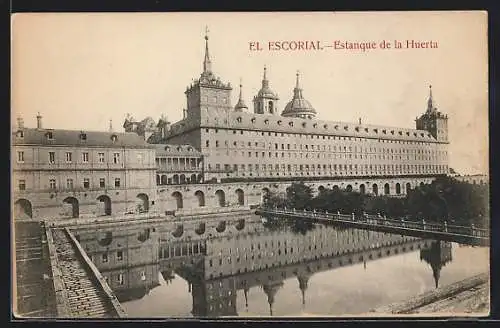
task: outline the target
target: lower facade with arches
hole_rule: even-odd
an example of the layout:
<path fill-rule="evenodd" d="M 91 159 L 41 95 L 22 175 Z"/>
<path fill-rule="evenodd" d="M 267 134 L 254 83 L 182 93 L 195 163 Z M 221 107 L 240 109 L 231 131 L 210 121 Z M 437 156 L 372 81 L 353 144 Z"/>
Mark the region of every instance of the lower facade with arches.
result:
<path fill-rule="evenodd" d="M 13 206 L 12 211 L 14 220 L 24 220 L 31 219 L 35 220 L 56 219 L 71 219 L 91 217 L 120 216 L 131 214 L 141 214 L 155 211 L 156 206 L 156 189 L 132 189 L 128 190 L 122 189 L 117 190 L 110 189 L 108 190 L 94 190 L 67 192 L 31 192 L 15 193 L 13 196 Z"/>
<path fill-rule="evenodd" d="M 183 209 L 193 209 L 202 207 L 210 208 L 236 207 L 241 206 L 245 207 L 262 204 L 268 194 L 284 194 L 293 181 L 287 182 L 265 182 L 243 183 L 225 183 L 195 184 L 187 186 L 158 186 L 158 200 L 160 212 L 168 212 Z M 385 195 L 395 197 L 404 197 L 409 190 L 421 185 L 431 183 L 434 178 L 430 177 L 412 178 L 384 179 L 346 179 L 305 182 L 305 184 L 310 186 L 315 194 L 327 189 L 336 189 L 374 195 Z"/>
<path fill-rule="evenodd" d="M 160 185 L 153 189 L 113 190 L 88 191 L 84 192 L 34 193 L 25 193 L 14 194 L 13 209 L 15 219 L 40 219 L 98 217 L 131 215 L 148 213 L 152 215 L 162 215 L 172 211 L 205 208 L 208 213 L 212 209 L 221 209 L 227 207 L 238 207 L 247 208 L 251 206 L 256 206 L 263 203 L 267 195 L 274 194 L 284 194 L 293 181 L 281 182 L 245 182 L 223 183 L 200 183 L 180 185 Z M 336 189 L 375 195 L 385 195 L 395 197 L 404 197 L 409 190 L 421 185 L 431 183 L 435 177 L 384 178 L 371 179 L 338 179 L 303 182 L 312 188 L 314 195 L 326 189 Z"/>

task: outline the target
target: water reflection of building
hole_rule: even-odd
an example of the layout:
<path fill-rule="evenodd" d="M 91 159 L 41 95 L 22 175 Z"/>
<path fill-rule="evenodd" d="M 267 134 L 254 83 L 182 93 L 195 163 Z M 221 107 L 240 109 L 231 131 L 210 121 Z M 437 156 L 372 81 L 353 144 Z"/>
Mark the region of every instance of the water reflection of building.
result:
<path fill-rule="evenodd" d="M 192 284 L 193 315 L 210 317 L 238 315 L 236 300 L 237 290 L 243 290 L 246 305 L 248 309 L 248 293 L 257 292 L 265 294 L 269 309 L 269 314 L 273 316 L 273 305 L 285 280 L 295 278 L 301 293 L 301 303 L 305 306 L 307 298 L 306 294 L 309 280 L 316 272 L 331 270 L 345 266 L 363 263 L 364 267 L 368 261 L 429 247 L 431 242 L 410 237 L 373 232 L 346 229 L 340 230 L 330 227 L 318 226 L 313 230 L 309 231 L 304 235 L 286 231 L 260 231 L 232 238 L 218 238 L 207 240 L 207 254 L 199 265 L 185 266 L 175 272 Z"/>
<path fill-rule="evenodd" d="M 295 233 L 289 230 L 283 231 L 259 230 L 252 234 L 239 235 L 232 239 L 222 238 L 214 238 L 207 240 L 207 252 L 204 262 L 204 271 L 205 279 L 211 279 L 224 276 L 259 270 L 311 260 L 327 256 L 337 256 L 366 249 L 378 247 L 383 244 L 394 244 L 416 239 L 412 237 L 362 230 L 340 229 L 319 225 L 304 235 Z"/>
<path fill-rule="evenodd" d="M 422 258 L 427 258 L 429 263 L 444 262 L 436 261 L 435 248 L 431 242 L 411 237 L 376 232 L 337 228 L 319 225 L 304 234 L 295 233 L 288 229 L 273 231 L 265 229 L 261 223 L 248 223 L 244 230 L 217 236 L 195 238 L 191 232 L 185 230 L 180 238 L 172 235 L 178 233 L 177 228 L 168 229 L 164 226 L 127 228 L 119 227 L 98 231 L 94 228 L 78 231 L 77 237 L 84 248 L 122 302 L 141 298 L 159 283 L 159 271 L 167 285 L 178 275 L 188 283 L 187 291 L 192 295 L 192 315 L 198 317 L 238 316 L 237 291 L 243 291 L 248 310 L 248 294 L 261 293 L 265 298 L 270 315 L 274 315 L 273 306 L 286 279 L 294 279 L 301 296 L 300 301 L 305 308 L 309 280 L 315 273 L 357 264 L 365 266 L 370 261 L 420 249 Z M 446 244 L 442 243 L 439 255 L 446 262 Z"/>
<path fill-rule="evenodd" d="M 158 275 L 160 270 L 158 253 L 159 237 L 156 227 L 127 229 L 119 226 L 114 228 L 92 229 L 85 229 L 77 232 L 77 238 L 91 259 L 115 293 L 120 302 L 141 298 L 153 288 L 159 285 Z"/>
<path fill-rule="evenodd" d="M 452 261 L 452 245 L 450 242 L 438 241 L 433 241 L 429 247 L 420 250 L 420 259 L 425 261 L 431 266 L 435 283 L 435 287 L 438 288 L 441 269 L 448 263 Z"/>

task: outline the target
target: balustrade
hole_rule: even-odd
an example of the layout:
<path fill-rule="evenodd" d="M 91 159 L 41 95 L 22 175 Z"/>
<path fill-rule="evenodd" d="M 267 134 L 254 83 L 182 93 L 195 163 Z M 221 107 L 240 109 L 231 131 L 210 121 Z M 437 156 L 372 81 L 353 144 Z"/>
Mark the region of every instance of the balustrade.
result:
<path fill-rule="evenodd" d="M 294 208 L 290 209 L 276 207 L 275 205 L 274 209 L 265 209 L 260 210 L 269 214 L 279 214 L 297 216 L 301 217 L 308 216 L 317 219 L 337 221 L 346 221 L 363 223 L 375 226 L 382 226 L 423 231 L 444 233 L 470 237 L 489 238 L 489 229 L 476 228 L 473 223 L 469 226 L 449 225 L 447 221 L 440 223 L 428 223 L 423 219 L 420 221 L 408 221 L 403 218 L 399 219 L 393 219 L 378 215 L 370 215 L 365 213 L 360 216 L 356 216 L 354 213 L 348 214 L 341 214 L 339 210 L 334 214 L 326 212 L 317 212 L 316 210 L 308 211 L 305 209 L 298 211 Z"/>

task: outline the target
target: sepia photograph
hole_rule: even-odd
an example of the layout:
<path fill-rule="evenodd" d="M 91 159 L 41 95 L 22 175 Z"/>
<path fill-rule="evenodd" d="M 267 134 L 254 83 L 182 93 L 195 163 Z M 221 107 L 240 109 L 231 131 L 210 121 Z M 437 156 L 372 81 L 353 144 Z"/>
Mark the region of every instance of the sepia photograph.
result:
<path fill-rule="evenodd" d="M 11 15 L 11 168 L 12 312 L 17 319 L 154 319 L 182 318 L 407 317 L 487 317 L 490 313 L 490 212 L 487 13 L 483 11 L 385 12 L 123 13 L 20 13 Z"/>

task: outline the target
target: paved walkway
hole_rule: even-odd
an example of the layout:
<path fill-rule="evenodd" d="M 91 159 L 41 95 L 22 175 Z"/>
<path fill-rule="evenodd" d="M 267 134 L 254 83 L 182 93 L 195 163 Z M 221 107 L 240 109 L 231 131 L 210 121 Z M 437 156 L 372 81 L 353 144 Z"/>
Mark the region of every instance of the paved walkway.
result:
<path fill-rule="evenodd" d="M 372 310 L 372 312 L 383 314 L 401 314 L 425 316 L 433 316 L 440 315 L 445 316 L 449 315 L 456 316 L 487 316 L 489 313 L 490 302 L 489 297 L 489 277 L 487 273 L 483 273 L 431 291 L 416 296 L 402 302 L 392 304 Z"/>
<path fill-rule="evenodd" d="M 471 288 L 459 293 L 422 307 L 416 309 L 412 312 L 421 314 L 428 313 L 456 313 L 467 314 L 488 315 L 490 307 L 489 294 L 489 284 L 485 283 Z"/>
<path fill-rule="evenodd" d="M 50 262 L 47 255 L 46 242 L 44 235 L 44 228 L 37 222 L 15 224 L 15 274 L 16 278 L 15 285 L 14 296 L 17 300 L 15 313 L 23 317 L 54 317 L 56 314 L 54 301 L 54 291 L 51 278 Z"/>

